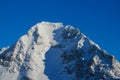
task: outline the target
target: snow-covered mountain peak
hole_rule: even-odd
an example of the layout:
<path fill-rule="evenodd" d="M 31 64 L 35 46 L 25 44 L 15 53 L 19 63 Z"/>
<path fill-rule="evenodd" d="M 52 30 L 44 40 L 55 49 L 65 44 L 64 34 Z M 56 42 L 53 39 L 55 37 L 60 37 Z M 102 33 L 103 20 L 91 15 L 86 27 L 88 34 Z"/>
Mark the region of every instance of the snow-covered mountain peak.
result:
<path fill-rule="evenodd" d="M 42 23 L 38 23 L 32 27 L 31 28 L 28 32 L 28 33 L 21 37 L 18 41 L 23 42 L 24 42 L 25 45 L 28 46 L 26 45 L 30 46 L 32 44 L 41 44 L 42 43 L 48 44 L 52 43 L 50 44 L 55 44 L 56 41 L 54 39 L 54 35 L 56 35 L 56 33 L 54 31 L 57 29 L 59 29 L 63 27 L 63 24 L 61 23 L 56 23 L 44 22 L 40 22 Z"/>
<path fill-rule="evenodd" d="M 0 80 L 9 80 L 7 79 L 14 80 L 101 80 L 112 80 L 116 79 L 119 80 L 120 78 L 120 64 L 115 58 L 104 51 L 95 43 L 87 37 L 82 33 L 81 34 L 80 30 L 69 25 L 65 26 L 61 23 L 42 22 L 35 25 L 29 30 L 27 34 L 23 35 L 15 44 L 10 47 L 4 48 L 0 50 Z M 10 77 L 13 76 L 12 78 Z"/>
<path fill-rule="evenodd" d="M 62 23 L 56 23 L 44 22 L 40 22 L 42 23 L 38 23 L 31 28 L 28 32 L 29 33 L 34 33 L 32 32 L 37 31 L 39 33 L 44 33 L 45 31 L 46 35 L 48 34 L 47 31 L 49 32 L 53 31 L 53 30 L 64 26 L 63 25 Z"/>

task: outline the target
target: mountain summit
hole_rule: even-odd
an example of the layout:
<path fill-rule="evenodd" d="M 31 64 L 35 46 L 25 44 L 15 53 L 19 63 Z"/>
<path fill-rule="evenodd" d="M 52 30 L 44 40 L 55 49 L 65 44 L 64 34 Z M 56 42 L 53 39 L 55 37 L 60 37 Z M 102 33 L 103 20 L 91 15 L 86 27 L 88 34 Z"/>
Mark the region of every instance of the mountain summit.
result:
<path fill-rule="evenodd" d="M 11 46 L 0 49 L 0 80 L 120 80 L 120 64 L 114 57 L 110 55 L 99 47 L 99 46 L 87 37 L 77 29 L 72 26 L 68 25 L 69 26 L 65 26 L 61 23 L 60 23 L 41 22 L 33 26 L 28 32 L 28 33 L 19 38 L 17 42 Z"/>

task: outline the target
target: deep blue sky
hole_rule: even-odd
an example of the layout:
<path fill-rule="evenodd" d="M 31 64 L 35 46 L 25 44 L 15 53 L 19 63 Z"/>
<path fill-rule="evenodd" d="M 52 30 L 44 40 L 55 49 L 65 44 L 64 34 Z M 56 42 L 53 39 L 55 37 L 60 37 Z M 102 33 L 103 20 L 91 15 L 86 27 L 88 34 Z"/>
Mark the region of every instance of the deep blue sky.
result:
<path fill-rule="evenodd" d="M 62 22 L 66 25 L 72 25 L 76 27 L 80 28 L 81 31 L 95 42 L 99 44 L 101 48 L 105 50 L 109 53 L 115 55 L 120 62 L 120 0 L 0 0 L 0 48 L 11 45 L 12 44 L 16 41 L 17 41 L 19 37 L 26 33 L 30 27 L 39 22 L 43 21 L 58 22 Z"/>

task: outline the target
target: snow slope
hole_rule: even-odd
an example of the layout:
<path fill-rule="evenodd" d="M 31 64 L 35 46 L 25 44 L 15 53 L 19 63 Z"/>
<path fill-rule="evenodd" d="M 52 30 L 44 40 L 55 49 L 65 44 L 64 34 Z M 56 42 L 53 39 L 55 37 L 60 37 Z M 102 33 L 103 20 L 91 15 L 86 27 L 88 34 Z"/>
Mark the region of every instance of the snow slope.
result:
<path fill-rule="evenodd" d="M 0 80 L 101 80 L 120 80 L 120 64 L 114 57 L 110 55 L 106 52 L 101 49 L 98 45 L 88 38 L 82 33 L 81 33 L 79 29 L 77 29 L 72 26 L 65 26 L 61 23 L 42 22 L 35 25 L 29 30 L 27 34 L 23 35 L 16 43 L 9 47 L 4 48 L 0 49 Z"/>

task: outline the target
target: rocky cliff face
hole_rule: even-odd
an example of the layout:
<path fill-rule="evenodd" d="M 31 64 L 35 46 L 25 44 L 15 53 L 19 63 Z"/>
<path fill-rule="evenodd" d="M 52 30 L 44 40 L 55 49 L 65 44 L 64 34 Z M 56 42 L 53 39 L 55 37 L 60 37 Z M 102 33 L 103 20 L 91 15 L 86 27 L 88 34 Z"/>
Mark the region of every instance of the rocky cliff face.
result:
<path fill-rule="evenodd" d="M 65 26 L 61 23 L 42 22 L 37 24 L 30 29 L 27 34 L 23 35 L 16 43 L 9 47 L 4 48 L 0 49 L 0 80 L 120 80 L 120 64 L 115 58 L 104 51 L 96 44 L 88 38 L 82 33 L 81 34 L 80 30 L 75 28 L 71 26 Z"/>

